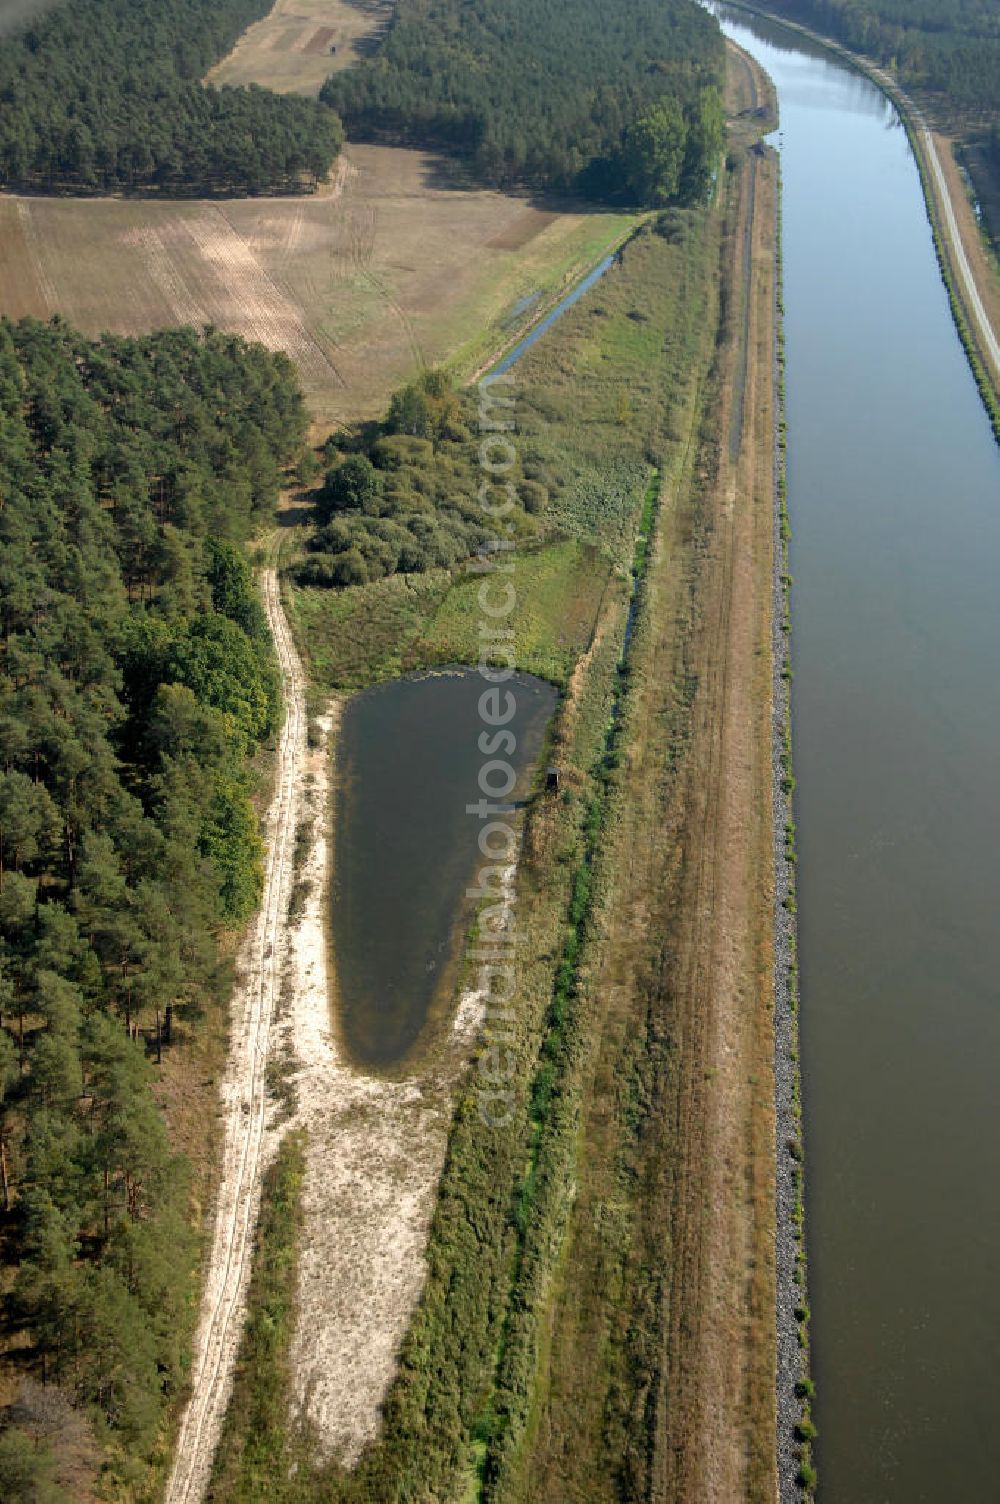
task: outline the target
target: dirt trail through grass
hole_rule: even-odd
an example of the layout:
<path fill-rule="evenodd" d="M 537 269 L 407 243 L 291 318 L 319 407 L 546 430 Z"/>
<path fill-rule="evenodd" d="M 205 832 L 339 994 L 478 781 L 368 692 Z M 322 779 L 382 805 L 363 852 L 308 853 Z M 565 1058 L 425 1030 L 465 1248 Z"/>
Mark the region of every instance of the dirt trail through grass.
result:
<path fill-rule="evenodd" d="M 181 1420 L 174 1465 L 166 1492 L 166 1504 L 193 1504 L 204 1495 L 231 1387 L 233 1365 L 241 1333 L 260 1192 L 260 1178 L 267 1152 L 267 1069 L 270 1028 L 280 990 L 285 927 L 305 736 L 304 678 L 281 605 L 276 571 L 268 568 L 264 576 L 265 605 L 282 673 L 287 714 L 278 749 L 275 788 L 266 828 L 267 862 L 261 908 L 248 936 L 242 957 L 241 978 L 234 999 L 230 1053 L 221 1095 L 223 1144 L 221 1183 L 196 1339 L 191 1394 Z"/>

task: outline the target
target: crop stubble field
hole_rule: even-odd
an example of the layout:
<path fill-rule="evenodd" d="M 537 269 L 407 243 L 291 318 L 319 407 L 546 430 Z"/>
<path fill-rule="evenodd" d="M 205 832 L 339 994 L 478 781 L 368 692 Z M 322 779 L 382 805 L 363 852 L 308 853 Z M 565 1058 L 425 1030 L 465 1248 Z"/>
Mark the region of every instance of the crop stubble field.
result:
<path fill-rule="evenodd" d="M 10 317 L 62 315 L 87 333 L 137 333 L 176 323 L 210 324 L 289 352 L 298 366 L 311 411 L 320 426 L 375 413 L 420 364 L 452 363 L 470 370 L 479 355 L 504 341 L 506 321 L 519 299 L 536 292 L 551 295 L 580 275 L 631 222 L 625 214 L 562 212 L 494 192 L 441 186 L 441 163 L 424 153 L 374 146 L 351 146 L 334 184 L 313 197 L 180 202 L 0 196 L 0 306 Z"/>

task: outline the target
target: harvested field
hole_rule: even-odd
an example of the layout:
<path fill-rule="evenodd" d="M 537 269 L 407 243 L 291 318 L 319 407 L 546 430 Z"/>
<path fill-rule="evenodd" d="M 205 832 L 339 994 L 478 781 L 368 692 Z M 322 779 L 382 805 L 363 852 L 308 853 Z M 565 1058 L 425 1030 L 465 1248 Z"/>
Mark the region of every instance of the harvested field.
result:
<path fill-rule="evenodd" d="M 627 215 L 555 210 L 489 191 L 450 188 L 437 158 L 393 148 L 352 146 L 330 188 L 312 197 L 201 202 L 0 197 L 0 309 L 13 317 L 63 315 L 87 333 L 137 333 L 178 322 L 209 323 L 288 351 L 299 367 L 308 401 L 323 431 L 338 421 L 381 411 L 390 393 L 421 364 L 451 361 L 469 371 L 479 355 L 509 336 L 501 326 L 519 300 L 535 292 L 551 296 L 588 266 L 632 223 Z"/>
<path fill-rule="evenodd" d="M 393 11 L 392 0 L 278 0 L 269 15 L 245 31 L 230 54 L 211 70 L 207 80 L 218 85 L 242 85 L 257 84 L 278 92 L 317 96 L 326 78 L 335 71 L 350 66 L 368 53 Z"/>

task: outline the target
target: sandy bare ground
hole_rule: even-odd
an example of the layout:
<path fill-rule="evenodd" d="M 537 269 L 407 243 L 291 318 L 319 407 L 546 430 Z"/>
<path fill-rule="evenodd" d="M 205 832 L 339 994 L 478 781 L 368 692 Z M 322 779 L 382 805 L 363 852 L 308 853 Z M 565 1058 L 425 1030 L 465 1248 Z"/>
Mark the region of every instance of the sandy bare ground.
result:
<path fill-rule="evenodd" d="M 343 1059 L 331 1021 L 326 924 L 331 758 L 329 741 L 336 724 L 336 709 L 321 722 L 322 744 L 307 754 L 305 782 L 313 841 L 303 876 L 309 887 L 303 912 L 290 941 L 287 989 L 291 1000 L 276 1029 L 276 1048 L 295 1055 L 296 1124 L 307 1129 L 303 1235 L 300 1245 L 297 1323 L 291 1351 L 292 1401 L 299 1418 L 307 1422 L 320 1454 L 354 1462 L 362 1446 L 378 1432 L 381 1404 L 395 1371 L 397 1354 L 426 1275 L 425 1247 L 453 1109 L 452 1087 L 478 1032 L 483 1007 L 476 992 L 463 993 L 450 1035 L 431 1067 L 402 1081 L 375 1077 L 353 1070 Z"/>
<path fill-rule="evenodd" d="M 267 820 L 265 884 L 260 911 L 249 932 L 241 959 L 241 982 L 234 994 L 230 1052 L 221 1095 L 223 1144 L 220 1189 L 195 1343 L 191 1394 L 181 1420 L 174 1466 L 166 1489 L 166 1504 L 192 1504 L 203 1497 L 231 1388 L 232 1371 L 242 1329 L 260 1191 L 260 1176 L 269 1152 L 266 1074 L 272 1022 L 280 989 L 284 937 L 305 736 L 304 679 L 279 599 L 276 573 L 269 569 L 264 576 L 265 602 L 285 685 L 286 719 L 279 743 L 274 794 Z"/>

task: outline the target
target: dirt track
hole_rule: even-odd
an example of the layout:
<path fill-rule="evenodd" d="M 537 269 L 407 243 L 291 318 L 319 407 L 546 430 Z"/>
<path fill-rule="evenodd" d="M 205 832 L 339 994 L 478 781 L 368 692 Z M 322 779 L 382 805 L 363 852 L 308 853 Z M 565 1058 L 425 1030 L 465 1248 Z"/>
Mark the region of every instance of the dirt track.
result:
<path fill-rule="evenodd" d="M 234 1000 L 230 1054 L 221 1096 L 224 1140 L 220 1191 L 195 1343 L 191 1394 L 183 1413 L 173 1468 L 165 1495 L 166 1504 L 192 1504 L 203 1497 L 230 1392 L 233 1366 L 241 1334 L 260 1191 L 260 1175 L 268 1154 L 266 1071 L 271 1023 L 279 993 L 302 757 L 305 750 L 304 678 L 280 601 L 276 571 L 267 569 L 263 579 L 266 609 L 282 672 L 287 715 L 279 743 L 274 794 L 267 822 L 265 884 L 260 911 L 248 936 L 241 960 L 241 977 Z"/>

